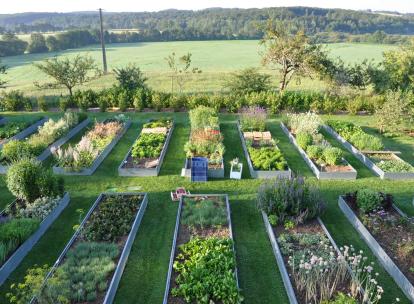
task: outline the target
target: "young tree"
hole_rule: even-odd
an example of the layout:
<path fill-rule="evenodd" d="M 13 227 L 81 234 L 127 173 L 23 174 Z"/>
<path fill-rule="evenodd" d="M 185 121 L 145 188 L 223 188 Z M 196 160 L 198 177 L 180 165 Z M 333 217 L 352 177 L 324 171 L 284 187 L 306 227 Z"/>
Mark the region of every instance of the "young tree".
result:
<path fill-rule="evenodd" d="M 310 44 L 308 37 L 307 37 L 302 29 L 292 35 L 285 26 L 280 25 L 274 26 L 270 23 L 269 23 L 263 39 L 262 38 L 261 45 L 265 47 L 262 60 L 263 65 L 271 67 L 279 71 L 281 78 L 279 86 L 280 93 L 283 93 L 294 76 L 299 77 L 312 77 L 313 74 L 317 72 L 318 57 L 323 56 L 320 45 Z"/>
<path fill-rule="evenodd" d="M 147 89 L 148 87 L 146 83 L 148 79 L 143 73 L 138 66 L 134 65 L 130 65 L 124 68 L 114 69 L 114 71 L 117 80 L 122 88 L 131 92 L 137 89 Z"/>
<path fill-rule="evenodd" d="M 2 64 L 1 62 L 1 58 L 0 60 L 0 77 L 3 73 L 3 75 L 6 74 L 7 68 L 7 66 Z M 4 86 L 3 85 L 7 82 L 1 78 L 0 79 L 0 88 Z"/>
<path fill-rule="evenodd" d="M 270 75 L 260 73 L 257 68 L 248 68 L 232 74 L 224 86 L 232 92 L 238 94 L 244 94 L 249 93 L 266 91 L 270 89 Z"/>
<path fill-rule="evenodd" d="M 30 42 L 28 46 L 27 51 L 30 53 L 40 53 L 47 52 L 48 50 L 48 46 L 47 48 L 46 41 L 44 35 L 43 35 L 39 33 L 32 33 L 31 36 Z"/>
<path fill-rule="evenodd" d="M 191 70 L 192 58 L 191 60 L 192 54 L 188 53 L 178 58 L 177 57 L 174 51 L 172 54 L 165 58 L 169 67 L 172 72 L 171 79 L 171 92 L 174 93 L 174 81 L 176 82 L 179 88 L 179 92 L 181 93 L 187 79 L 188 74 L 192 73 L 194 74 L 203 72 L 198 68 L 194 66 Z"/>
<path fill-rule="evenodd" d="M 55 80 L 55 83 L 48 84 L 48 86 L 56 87 L 61 86 L 67 88 L 70 96 L 73 96 L 73 88 L 88 82 L 100 74 L 92 57 L 78 55 L 72 59 L 67 58 L 67 57 L 60 59 L 56 57 L 44 60 L 43 63 L 35 63 L 34 65 L 40 70 Z M 91 76 L 91 72 L 95 72 L 93 76 Z M 36 82 L 35 85 L 39 86 Z"/>

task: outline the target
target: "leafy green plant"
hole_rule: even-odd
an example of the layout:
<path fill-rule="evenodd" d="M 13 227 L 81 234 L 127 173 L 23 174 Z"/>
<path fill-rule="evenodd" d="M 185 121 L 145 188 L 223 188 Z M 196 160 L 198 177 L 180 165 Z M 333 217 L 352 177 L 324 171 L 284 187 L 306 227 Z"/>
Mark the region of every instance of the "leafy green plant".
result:
<path fill-rule="evenodd" d="M 323 154 L 324 148 L 318 145 L 309 145 L 306 150 L 306 152 L 310 159 L 321 159 Z"/>
<path fill-rule="evenodd" d="M 166 137 L 164 134 L 152 133 L 142 133 L 134 144 L 132 148 L 131 154 L 133 158 L 139 159 L 146 158 L 157 158 L 161 154 L 162 150 Z"/>
<path fill-rule="evenodd" d="M 215 226 L 221 226 L 227 224 L 227 215 L 225 203 L 221 200 L 214 200 L 210 199 L 202 200 L 185 200 L 185 204 L 182 212 L 181 223 L 190 227 L 202 227 L 200 228 Z"/>
<path fill-rule="evenodd" d="M 205 304 L 222 302 L 223 303 L 233 304 L 240 303 L 242 300 L 238 290 L 234 271 L 235 267 L 235 260 L 232 247 L 233 243 L 231 239 L 223 239 L 212 237 L 207 239 L 193 238 L 187 243 L 179 247 L 179 252 L 173 265 L 174 269 L 179 275 L 175 279 L 177 286 L 171 290 L 171 294 L 175 297 L 180 297 L 189 303 L 196 303 Z"/>
<path fill-rule="evenodd" d="M 189 111 L 189 116 L 190 120 L 191 130 L 208 129 L 218 129 L 219 125 L 217 113 L 215 109 L 203 106 L 200 106 L 196 108 Z"/>
<path fill-rule="evenodd" d="M 326 147 L 323 151 L 323 157 L 325 161 L 328 165 L 336 165 L 340 164 L 341 161 L 343 156 L 343 151 L 340 149 L 336 147 Z"/>
<path fill-rule="evenodd" d="M 287 162 L 284 157 L 282 153 L 278 148 L 274 147 L 268 147 L 254 148 L 250 146 L 248 149 L 249 155 L 251 159 L 253 166 L 256 170 L 268 170 L 272 171 L 276 170 L 280 171 L 287 170 L 288 166 Z"/>
<path fill-rule="evenodd" d="M 345 293 L 340 292 L 333 300 L 329 300 L 321 302 L 321 304 L 358 304 L 358 302 L 356 299 L 349 295 L 343 294 Z"/>
<path fill-rule="evenodd" d="M 321 124 L 321 119 L 317 114 L 310 112 L 305 113 L 293 114 L 287 114 L 287 124 L 288 126 L 294 134 L 303 133 L 307 133 L 313 135 L 317 133 Z"/>
<path fill-rule="evenodd" d="M 291 220 L 297 224 L 305 222 L 320 215 L 324 209 L 324 203 L 318 189 L 305 183 L 304 179 L 300 177 L 288 179 L 286 178 L 278 178 L 272 181 L 267 181 L 261 184 L 259 188 L 256 201 L 258 209 L 263 211 L 268 215 L 276 215 L 280 223 L 283 223 L 287 220 Z"/>
<path fill-rule="evenodd" d="M 376 191 L 369 189 L 360 189 L 362 190 L 358 190 L 356 195 L 357 203 L 358 208 L 364 213 L 369 213 L 381 207 L 382 205 L 382 200 L 383 200 L 380 194 Z"/>
<path fill-rule="evenodd" d="M 308 146 L 313 144 L 313 136 L 309 133 L 300 132 L 296 134 L 296 141 L 300 148 L 301 147 L 305 152 Z"/>
<path fill-rule="evenodd" d="M 170 128 L 172 125 L 172 120 L 169 118 L 163 118 L 159 119 L 153 120 L 149 122 L 144 124 L 143 127 L 144 128 L 152 128 L 165 127 Z"/>
<path fill-rule="evenodd" d="M 31 122 L 8 122 L 7 124 L 0 126 L 0 140 L 10 138 L 14 136 L 26 128 L 33 123 L 35 122 L 33 121 L 29 121 Z"/>
<path fill-rule="evenodd" d="M 379 168 L 385 172 L 414 172 L 414 167 L 407 163 L 408 162 L 397 160 L 381 160 L 377 165 Z"/>
<path fill-rule="evenodd" d="M 131 228 L 133 221 L 140 206 L 142 199 L 141 195 L 136 195 L 132 196 L 105 196 L 100 203 L 98 208 L 90 217 L 82 233 L 83 239 L 87 241 L 116 241 L 123 236 L 127 235 Z"/>

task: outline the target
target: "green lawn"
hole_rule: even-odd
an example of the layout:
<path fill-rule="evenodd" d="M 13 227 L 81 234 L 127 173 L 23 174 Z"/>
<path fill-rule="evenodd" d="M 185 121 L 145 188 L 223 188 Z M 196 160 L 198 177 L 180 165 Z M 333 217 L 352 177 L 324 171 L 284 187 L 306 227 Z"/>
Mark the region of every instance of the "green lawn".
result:
<path fill-rule="evenodd" d="M 7 303 L 5 296 L 11 283 L 21 282 L 26 270 L 35 264 L 53 264 L 73 232 L 72 227 L 79 221 L 76 209 L 81 208 L 86 211 L 93 203 L 100 192 L 115 188 L 119 191 L 124 191 L 131 187 L 140 187 L 142 191 L 149 193 L 149 203 L 131 252 L 116 298 L 116 303 L 124 304 L 151 303 L 161 303 L 163 295 L 178 204 L 171 202 L 169 192 L 178 186 L 184 186 L 193 193 L 227 193 L 230 199 L 240 284 L 246 303 L 288 303 L 284 288 L 264 227 L 261 217 L 255 206 L 255 197 L 261 181 L 250 179 L 245 165 L 244 179 L 240 181 L 226 179 L 210 181 L 206 183 L 193 183 L 179 176 L 185 158 L 183 147 L 189 136 L 188 117 L 186 113 L 172 113 L 177 124 L 159 177 L 118 177 L 117 168 L 138 134 L 143 122 L 148 119 L 168 115 L 160 113 L 129 113 L 133 120 L 132 126 L 93 176 L 65 177 L 66 187 L 72 198 L 69 205 L 0 290 L 0 303 Z M 368 248 L 342 214 L 337 205 L 338 195 L 364 187 L 368 187 L 393 193 L 398 200 L 398 205 L 414 216 L 414 207 L 410 204 L 414 193 L 414 181 L 383 181 L 373 175 L 350 154 L 346 154 L 346 159 L 360 172 L 357 181 L 317 181 L 295 148 L 291 145 L 279 126 L 280 117 L 272 117 L 268 122 L 268 126 L 273 136 L 279 140 L 278 145 L 286 157 L 292 170 L 307 177 L 312 182 L 320 186 L 327 204 L 327 211 L 322 217 L 327 227 L 339 245 L 353 245 L 364 252 L 371 260 L 377 261 Z M 236 156 L 245 164 L 245 159 L 236 127 L 236 115 L 224 114 L 220 116 L 221 129 L 224 136 L 226 176 L 229 172 L 229 161 Z M 402 298 L 402 303 L 409 303 L 390 277 L 376 264 L 379 274 L 379 280 L 385 291 L 382 303 L 392 303 L 396 297 Z M 395 148 L 401 148 L 406 159 L 413 163 L 414 138 L 400 137 L 392 139 Z M 13 199 L 5 186 L 4 177 L 0 177 L 0 207 L 3 207 Z M 341 116 L 340 119 L 349 119 L 366 127 L 372 127 L 372 117 Z M 105 113 L 91 114 L 101 120 L 113 114 Z M 47 165 L 51 165 L 54 161 L 48 160 Z M 60 115 L 56 113 L 48 113 L 52 116 Z"/>
<path fill-rule="evenodd" d="M 190 76 L 184 90 L 188 92 L 221 91 L 225 78 L 232 72 L 247 67 L 260 67 L 263 71 L 274 75 L 274 71 L 269 70 L 261 68 L 260 59 L 258 41 L 254 40 L 245 40 L 241 41 L 199 41 L 165 42 L 121 44 L 111 44 L 107 46 L 108 69 L 125 66 L 132 62 L 136 64 L 148 75 L 150 86 L 158 90 L 170 91 L 170 73 L 165 58 L 174 51 L 178 55 L 183 55 L 190 51 L 193 55 L 193 65 L 204 71 L 200 74 Z M 56 53 L 30 54 L 2 58 L 2 62 L 10 68 L 6 77 L 9 82 L 7 90 L 16 89 L 22 90 L 29 95 L 39 96 L 44 95 L 59 95 L 67 92 L 57 89 L 38 90 L 33 84 L 34 80 L 43 84 L 47 78 L 31 64 L 53 56 L 67 56 L 72 57 L 78 54 L 90 54 L 100 65 L 101 61 L 100 46 L 92 46 L 84 48 L 64 51 Z M 381 60 L 383 51 L 395 48 L 395 46 L 385 45 L 340 43 L 338 44 L 331 44 L 327 46 L 333 57 L 340 57 L 346 62 L 359 62 L 365 59 Z M 316 80 L 304 79 L 300 84 L 295 81 L 291 83 L 291 89 L 313 89 L 324 88 L 325 84 Z M 112 73 L 92 82 L 85 87 L 96 89 L 111 86 L 114 82 L 114 75 Z M 273 82 L 277 83 L 277 78 L 273 76 Z"/>

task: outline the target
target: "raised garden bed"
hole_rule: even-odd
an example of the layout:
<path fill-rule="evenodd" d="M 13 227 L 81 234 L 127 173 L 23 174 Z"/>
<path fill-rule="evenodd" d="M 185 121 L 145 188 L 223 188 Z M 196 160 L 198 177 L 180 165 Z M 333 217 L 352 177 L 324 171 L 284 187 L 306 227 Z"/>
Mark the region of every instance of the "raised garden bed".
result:
<path fill-rule="evenodd" d="M 341 164 L 334 166 L 325 166 L 323 167 L 315 163 L 307 154 L 298 144 L 294 135 L 288 129 L 282 121 L 280 124 L 283 131 L 288 137 L 290 142 L 295 146 L 304 160 L 318 179 L 328 180 L 332 179 L 349 180 L 355 180 L 357 177 L 357 172 L 343 157 Z"/>
<path fill-rule="evenodd" d="M 21 140 L 34 133 L 37 131 L 38 127 L 42 126 L 47 120 L 48 122 L 48 118 L 41 118 L 41 119 L 36 122 L 35 122 L 24 129 L 18 133 L 9 138 L 6 138 L 2 140 L 0 138 L 0 148 L 1 150 L 2 146 L 11 140 Z"/>
<path fill-rule="evenodd" d="M 131 125 L 131 121 L 126 121 L 128 122 L 124 122 L 122 128 L 112 140 L 99 154 L 92 163 L 90 167 L 85 168 L 85 167 L 74 169 L 70 167 L 65 167 L 53 166 L 53 173 L 61 175 L 92 175 L 97 169 L 100 165 L 110 153 L 115 146 L 123 136 Z"/>
<path fill-rule="evenodd" d="M 224 178 L 224 163 L 222 159 L 220 165 L 211 165 L 209 164 L 207 172 L 207 176 L 211 178 Z M 191 162 L 192 164 L 190 157 L 185 160 L 184 168 L 182 168 L 181 176 L 190 178 L 191 176 Z"/>
<path fill-rule="evenodd" d="M 238 129 L 240 138 L 251 176 L 252 178 L 265 179 L 280 177 L 290 178 L 292 175 L 290 168 L 286 165 L 284 170 L 260 170 L 255 168 L 252 162 L 246 142 L 245 133 L 242 131 L 240 123 L 238 123 Z M 249 132 L 252 133 L 260 133 L 260 135 L 264 133 L 269 133 L 270 141 L 272 140 L 271 135 L 270 137 L 270 132 Z M 276 144 L 272 145 L 275 149 L 279 150 Z M 268 145 L 264 146 L 268 148 Z M 257 147 L 260 148 L 260 146 Z"/>
<path fill-rule="evenodd" d="M 403 179 L 414 179 L 414 172 L 387 172 L 381 169 L 378 165 L 378 163 L 374 160 L 370 158 L 374 156 L 381 155 L 384 157 L 407 164 L 406 162 L 397 156 L 395 152 L 389 151 L 361 151 L 354 146 L 340 135 L 331 127 L 327 125 L 323 125 L 324 129 L 335 138 L 351 153 L 357 158 L 367 167 L 382 179 L 400 180 Z"/>
<path fill-rule="evenodd" d="M 345 216 L 378 259 L 385 269 L 408 298 L 414 302 L 414 254 L 404 251 L 405 245 L 409 251 L 409 245 L 414 246 L 414 226 L 403 212 L 394 205 L 390 197 L 386 197 L 384 207 L 369 214 L 362 214 L 357 205 L 356 197 L 350 195 L 338 197 L 338 205 Z M 411 230 L 407 225 L 411 225 Z"/>
<path fill-rule="evenodd" d="M 185 195 L 180 198 L 167 277 L 163 303 L 178 303 L 197 302 L 196 296 L 200 297 L 204 296 L 214 303 L 221 303 L 223 299 L 228 303 L 240 303 L 239 288 L 230 213 L 230 207 L 227 195 L 212 194 L 200 195 Z M 200 282 L 187 275 L 194 271 L 202 271 L 204 281 Z M 200 283 L 205 284 L 203 291 L 198 287 Z M 201 254 L 197 257 L 193 256 L 196 252 Z M 213 267 L 209 270 L 201 268 L 204 267 Z M 189 297 L 184 301 L 183 294 Z M 203 207 L 203 214 L 198 214 Z M 195 247 L 199 246 L 196 251 L 192 251 Z M 202 259 L 196 262 L 192 259 Z M 208 277 L 214 274 L 214 278 Z M 212 249 L 209 245 L 213 244 Z"/>
<path fill-rule="evenodd" d="M 131 155 L 134 148 L 134 144 L 130 149 L 127 154 L 118 168 L 118 172 L 119 176 L 158 176 L 162 166 L 163 160 L 167 152 L 168 147 L 174 128 L 174 122 L 172 122 L 167 127 L 159 128 L 145 128 L 145 125 L 143 130 L 136 140 L 135 143 L 142 137 L 142 134 L 161 134 L 165 136 L 164 141 L 160 154 L 155 157 L 143 158 L 135 158 Z"/>
<path fill-rule="evenodd" d="M 25 257 L 59 216 L 69 203 L 70 199 L 69 193 L 66 192 L 57 204 L 55 208 L 41 221 L 36 231 L 18 247 L 9 257 L 4 263 L 0 263 L 0 286 L 4 283 L 9 276 L 19 265 Z M 17 202 L 16 200 L 0 213 L 0 224 L 8 221 L 9 217 L 9 210 L 13 209 Z"/>
<path fill-rule="evenodd" d="M 42 161 L 46 160 L 52 153 L 52 151 L 57 149 L 63 145 L 76 135 L 89 124 L 90 120 L 89 118 L 86 118 L 71 129 L 62 137 L 58 139 L 48 146 L 41 154 L 36 157 L 37 160 Z M 8 170 L 9 166 L 3 164 L 2 166 L 0 163 L 0 174 L 6 174 Z"/>
<path fill-rule="evenodd" d="M 113 301 L 133 244 L 148 202 L 147 193 L 101 193 L 70 240 L 46 277 L 41 292 L 32 299 L 30 303 L 39 303 L 41 298 L 45 296 L 50 298 L 63 297 L 68 298 L 70 303 L 100 303 L 109 304 Z M 78 288 L 67 288 L 74 285 L 59 285 L 59 281 L 68 279 L 82 282 Z M 91 265 L 87 260 L 89 256 L 83 254 L 89 250 L 96 258 Z M 115 207 L 123 213 L 119 218 L 111 216 Z M 87 286 L 89 276 L 93 280 L 101 280 L 91 286 Z M 99 279 L 97 275 L 90 276 L 90 271 L 97 272 L 105 272 Z M 69 268 L 68 263 L 75 263 L 80 265 Z M 49 291 L 58 288 L 60 292 L 53 294 Z M 107 224 L 102 227 L 99 223 L 104 220 Z M 77 273 L 78 277 L 71 277 L 72 273 Z M 64 277 L 65 271 L 70 277 Z"/>

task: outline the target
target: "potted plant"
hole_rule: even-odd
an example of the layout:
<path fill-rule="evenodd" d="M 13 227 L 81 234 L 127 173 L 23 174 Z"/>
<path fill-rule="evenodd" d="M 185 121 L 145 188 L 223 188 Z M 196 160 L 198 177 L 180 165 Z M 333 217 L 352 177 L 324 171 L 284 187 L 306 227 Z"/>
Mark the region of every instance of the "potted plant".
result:
<path fill-rule="evenodd" d="M 231 161 L 230 162 L 231 167 L 230 176 L 231 179 L 241 179 L 242 175 L 243 164 L 239 162 L 239 160 L 240 159 L 236 158 Z"/>

